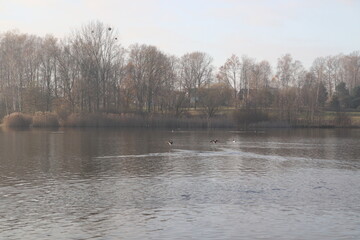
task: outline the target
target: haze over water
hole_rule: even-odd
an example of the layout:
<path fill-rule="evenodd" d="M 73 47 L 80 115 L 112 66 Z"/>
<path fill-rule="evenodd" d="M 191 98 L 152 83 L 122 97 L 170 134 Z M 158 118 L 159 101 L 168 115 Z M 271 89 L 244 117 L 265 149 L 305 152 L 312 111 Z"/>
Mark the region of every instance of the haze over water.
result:
<path fill-rule="evenodd" d="M 360 239 L 360 155 L 359 144 L 360 130 L 335 129 L 327 130 L 269 130 L 262 132 L 206 131 L 127 130 L 121 129 L 67 129 L 63 130 L 28 130 L 20 131 L 0 130 L 0 239 L 191 239 Z M 211 144 L 210 139 L 218 139 L 219 143 Z M 169 139 L 175 141 L 171 147 L 167 143 Z"/>

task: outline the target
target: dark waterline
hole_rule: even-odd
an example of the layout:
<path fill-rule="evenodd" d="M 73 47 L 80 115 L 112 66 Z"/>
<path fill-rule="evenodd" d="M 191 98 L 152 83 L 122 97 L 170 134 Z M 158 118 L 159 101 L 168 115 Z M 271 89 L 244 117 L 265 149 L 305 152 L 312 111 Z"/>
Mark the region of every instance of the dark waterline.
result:
<path fill-rule="evenodd" d="M 30 129 L 25 131 L 5 130 L 0 131 L 0 239 L 216 239 L 360 239 L 360 171 L 359 129 L 308 129 L 255 131 L 186 131 L 103 129 L 67 129 L 58 131 Z M 218 139 L 219 143 L 211 144 L 210 139 Z M 168 144 L 168 140 L 174 140 L 173 146 Z"/>

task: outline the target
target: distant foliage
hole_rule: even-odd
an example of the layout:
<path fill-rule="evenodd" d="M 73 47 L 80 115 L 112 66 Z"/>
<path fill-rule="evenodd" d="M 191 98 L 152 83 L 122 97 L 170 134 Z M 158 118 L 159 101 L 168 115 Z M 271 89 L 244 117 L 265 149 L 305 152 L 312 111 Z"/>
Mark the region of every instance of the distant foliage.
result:
<path fill-rule="evenodd" d="M 12 113 L 9 115 L 5 116 L 3 120 L 4 126 L 11 128 L 27 128 L 31 125 L 32 121 L 32 117 L 23 113 L 15 112 L 16 113 Z"/>

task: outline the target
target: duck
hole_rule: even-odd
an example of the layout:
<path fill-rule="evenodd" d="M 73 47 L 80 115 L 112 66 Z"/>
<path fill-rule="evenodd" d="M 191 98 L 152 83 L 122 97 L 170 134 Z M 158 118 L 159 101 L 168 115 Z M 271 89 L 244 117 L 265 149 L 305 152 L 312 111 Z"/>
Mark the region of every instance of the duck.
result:
<path fill-rule="evenodd" d="M 210 143 L 212 143 L 216 144 L 218 141 L 216 138 L 215 140 L 211 140 Z"/>
<path fill-rule="evenodd" d="M 171 141 L 170 139 L 167 143 L 171 146 L 173 143 L 172 139 Z"/>

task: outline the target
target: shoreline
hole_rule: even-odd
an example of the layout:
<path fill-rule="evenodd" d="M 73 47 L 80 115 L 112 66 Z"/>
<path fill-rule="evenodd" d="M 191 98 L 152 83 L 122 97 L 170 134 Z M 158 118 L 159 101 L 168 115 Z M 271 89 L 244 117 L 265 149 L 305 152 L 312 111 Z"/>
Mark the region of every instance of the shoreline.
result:
<path fill-rule="evenodd" d="M 150 128 L 159 129 L 246 129 L 301 129 L 309 128 L 313 129 L 338 128 L 348 128 L 355 129 L 360 128 L 360 122 L 357 116 L 344 118 L 344 119 L 329 118 L 313 123 L 298 119 L 293 121 L 292 123 L 285 120 L 280 120 L 276 118 L 270 119 L 246 119 L 246 117 L 236 117 L 229 115 L 222 115 L 211 118 L 201 116 L 181 117 L 177 117 L 170 115 L 152 115 L 148 116 L 134 115 L 110 114 L 99 113 L 85 114 L 74 113 L 61 119 L 56 113 L 38 113 L 34 115 L 30 115 L 21 113 L 14 113 L 6 116 L 0 125 L 0 128 L 50 128 L 54 129 L 59 128 L 139 128 L 148 129 Z"/>
<path fill-rule="evenodd" d="M 5 126 L 4 124 L 0 124 L 0 129 L 24 130 L 25 129 L 84 129 L 147 129 L 170 130 L 174 131 L 181 130 L 221 130 L 221 129 L 242 131 L 263 130 L 267 129 L 268 130 L 281 130 L 286 129 L 290 130 L 301 129 L 360 129 L 360 126 L 327 126 L 329 125 L 323 126 L 288 126 L 266 127 L 250 127 L 246 128 L 236 127 L 195 127 L 197 126 L 191 127 L 182 127 L 174 128 L 163 126 L 55 126 L 39 126 L 33 127 L 35 126 L 23 127 L 13 127 Z"/>

